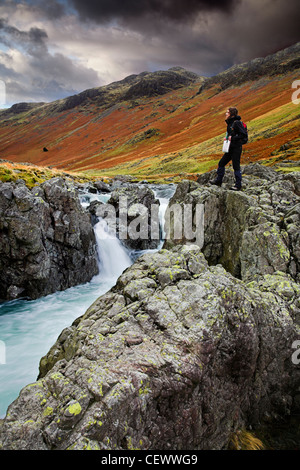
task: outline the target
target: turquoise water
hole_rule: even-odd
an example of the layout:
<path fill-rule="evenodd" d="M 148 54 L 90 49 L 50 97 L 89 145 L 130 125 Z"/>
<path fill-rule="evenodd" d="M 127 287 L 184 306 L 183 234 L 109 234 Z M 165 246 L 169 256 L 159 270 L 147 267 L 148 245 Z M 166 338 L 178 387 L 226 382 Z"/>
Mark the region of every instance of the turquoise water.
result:
<path fill-rule="evenodd" d="M 95 227 L 96 236 L 102 237 L 98 243 L 99 254 L 101 258 L 100 267 L 100 274 L 96 276 L 88 283 L 46 296 L 33 301 L 23 300 L 18 300 L 0 304 L 0 338 L 5 346 L 5 364 L 0 364 L 0 417 L 5 416 L 8 405 L 18 396 L 20 390 L 26 385 L 36 380 L 38 373 L 39 362 L 42 356 L 46 354 L 64 328 L 70 325 L 78 317 L 84 314 L 87 309 L 98 297 L 106 292 L 112 287 L 119 276 L 132 262 L 128 252 L 122 247 L 118 240 L 105 239 L 105 226 L 98 223 Z"/>
<path fill-rule="evenodd" d="M 4 417 L 8 407 L 18 396 L 21 389 L 26 385 L 37 380 L 40 359 L 46 354 L 57 339 L 63 329 L 71 325 L 74 320 L 83 314 L 98 297 L 108 291 L 115 283 L 117 279 L 127 267 L 131 265 L 137 254 L 128 252 L 117 239 L 112 239 L 108 232 L 106 225 L 103 220 L 94 226 L 99 256 L 99 268 L 100 274 L 96 276 L 88 283 L 81 285 L 34 300 L 17 300 L 0 304 L 0 346 L 5 346 L 5 361 L 0 359 L 0 418 Z M 156 196 L 160 199 L 161 207 L 160 216 L 162 221 L 168 199 L 176 189 L 172 187 L 155 190 Z M 83 206 L 88 205 L 92 200 L 99 199 L 105 203 L 110 196 L 104 195 L 84 195 L 81 200 Z"/>
<path fill-rule="evenodd" d="M 18 395 L 20 390 L 26 385 L 36 380 L 38 373 L 39 362 L 42 356 L 46 354 L 57 338 L 60 332 L 77 318 L 83 314 L 96 298 L 108 290 L 114 283 L 103 282 L 95 277 L 90 283 L 71 288 L 63 292 L 59 292 L 34 301 L 19 300 L 6 303 L 0 306 L 0 336 L 5 346 L 5 364 L 0 364 L 0 417 L 4 416 L 8 406 Z"/>

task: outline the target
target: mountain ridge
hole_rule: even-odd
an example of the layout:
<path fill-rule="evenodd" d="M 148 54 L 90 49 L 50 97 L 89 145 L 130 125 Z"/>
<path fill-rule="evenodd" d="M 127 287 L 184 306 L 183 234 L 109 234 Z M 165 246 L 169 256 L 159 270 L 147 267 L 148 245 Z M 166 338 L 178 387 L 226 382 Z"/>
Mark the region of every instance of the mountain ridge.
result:
<path fill-rule="evenodd" d="M 232 105 L 237 106 L 249 130 L 249 143 L 245 147 L 242 158 L 245 163 L 261 160 L 275 163 L 279 159 L 299 160 L 299 108 L 292 103 L 292 83 L 299 78 L 299 63 L 298 54 L 300 42 L 293 46 L 268 57 L 248 62 L 253 69 L 253 74 L 247 73 L 246 63 L 235 66 L 213 77 L 205 78 L 179 67 L 173 67 L 167 71 L 147 72 L 129 76 L 105 86 L 93 88 L 67 98 L 44 104 L 17 104 L 7 110 L 0 112 L 0 158 L 18 162 L 24 162 L 71 171 L 99 172 L 99 175 L 131 174 L 139 178 L 164 178 L 185 173 L 191 177 L 214 168 L 220 157 L 220 143 L 224 137 L 224 109 Z M 274 70 L 271 65 L 277 64 Z"/>
<path fill-rule="evenodd" d="M 239 85 L 250 80 L 256 80 L 264 76 L 273 76 L 289 72 L 300 67 L 300 41 L 298 43 L 276 52 L 265 57 L 261 57 L 239 64 L 237 64 L 214 76 L 206 79 L 199 90 L 199 93 L 205 89 L 217 84 L 221 86 L 219 87 L 223 90 L 233 85 Z"/>
<path fill-rule="evenodd" d="M 151 96 L 164 94 L 171 90 L 198 80 L 202 82 L 199 93 L 208 88 L 216 84 L 220 84 L 221 90 L 233 85 L 240 85 L 245 81 L 254 80 L 266 75 L 275 75 L 285 73 L 291 71 L 300 67 L 300 41 L 293 45 L 263 57 L 259 57 L 239 64 L 234 65 L 217 74 L 210 77 L 206 77 L 202 76 L 178 66 L 172 67 L 165 71 L 161 70 L 151 72 L 145 71 L 138 74 L 132 74 L 120 80 L 115 81 L 103 86 L 90 88 L 83 91 L 59 100 L 55 100 L 51 102 L 26 102 L 16 103 L 9 108 L 0 111 L 0 119 L 2 114 L 9 114 L 10 111 L 14 114 L 40 106 L 49 105 L 56 103 L 64 104 L 56 110 L 60 111 L 71 109 L 80 104 L 87 98 L 94 98 L 100 96 L 107 91 L 123 86 L 130 88 L 124 94 L 120 93 L 122 99 L 132 99 L 144 96 Z M 153 87 L 146 87 L 150 77 Z M 170 76 L 173 76 L 173 84 Z"/>
<path fill-rule="evenodd" d="M 197 81 L 202 81 L 203 78 L 192 72 L 188 71 L 181 67 L 173 67 L 165 71 L 149 72 L 145 71 L 138 74 L 133 74 L 122 79 L 103 86 L 91 88 L 59 100 L 55 100 L 49 103 L 15 103 L 12 107 L 2 111 L 2 115 L 17 114 L 41 106 L 47 106 L 52 111 L 61 112 L 78 106 L 85 103 L 89 99 L 96 100 L 98 105 L 114 104 L 116 101 L 129 100 L 144 97 L 148 97 L 162 95 L 168 92 L 190 84 Z M 112 96 L 114 92 L 117 96 Z"/>

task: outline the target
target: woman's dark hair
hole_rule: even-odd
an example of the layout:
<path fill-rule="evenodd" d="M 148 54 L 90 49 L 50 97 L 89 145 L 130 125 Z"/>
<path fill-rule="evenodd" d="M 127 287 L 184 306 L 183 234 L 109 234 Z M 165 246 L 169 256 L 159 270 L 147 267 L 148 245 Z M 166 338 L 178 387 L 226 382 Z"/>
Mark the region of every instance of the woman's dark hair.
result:
<path fill-rule="evenodd" d="M 228 109 L 230 113 L 230 117 L 236 117 L 238 114 L 238 109 L 235 107 L 229 107 Z"/>

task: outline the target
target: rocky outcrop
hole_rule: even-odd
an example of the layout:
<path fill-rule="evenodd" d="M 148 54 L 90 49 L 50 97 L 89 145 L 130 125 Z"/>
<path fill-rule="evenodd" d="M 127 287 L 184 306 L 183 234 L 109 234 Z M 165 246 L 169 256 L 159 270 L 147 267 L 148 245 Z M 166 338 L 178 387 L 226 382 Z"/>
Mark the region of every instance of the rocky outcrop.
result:
<path fill-rule="evenodd" d="M 299 195 L 300 181 L 300 175 L 296 173 L 286 174 L 279 174 L 270 168 L 265 168 L 259 164 L 253 164 L 246 167 L 243 172 L 243 192 L 234 192 L 229 190 L 232 180 L 231 172 L 227 171 L 224 184 L 221 188 L 209 185 L 208 181 L 213 179 L 213 175 L 208 173 L 199 177 L 198 182 L 184 181 L 180 183 L 169 205 L 180 204 L 192 204 L 194 212 L 197 204 L 203 204 L 204 209 L 203 230 L 203 242 L 202 251 L 210 264 L 221 264 L 235 276 L 244 280 L 250 280 L 258 275 L 271 274 L 278 271 L 290 274 L 298 283 L 300 279 L 299 235 L 300 219 L 300 199 Z M 185 238 L 174 239 L 174 221 L 171 217 L 166 223 L 166 239 L 164 247 L 169 248 L 177 244 L 194 242 Z"/>
<path fill-rule="evenodd" d="M 243 169 L 243 192 L 229 191 L 232 175 L 228 170 L 222 188 L 211 187 L 208 183 L 213 174 L 201 175 L 197 181 L 181 181 L 169 205 L 191 206 L 194 224 L 197 204 L 204 206 L 203 237 L 200 246 L 184 236 L 175 239 L 174 218 L 167 219 L 165 248 L 155 253 L 145 253 L 119 277 L 114 287 L 95 301 L 83 316 L 61 332 L 56 342 L 41 360 L 37 381 L 23 388 L 18 398 L 10 405 L 5 419 L 0 422 L 0 448 L 37 450 L 126 449 L 182 450 L 227 449 L 232 435 L 236 430 L 273 423 L 299 410 L 300 398 L 299 352 L 294 351 L 300 341 L 299 228 L 299 177 L 295 172 L 284 176 L 255 163 Z M 137 192 L 138 186 L 124 185 L 112 191 L 110 203 L 118 210 L 119 195 L 127 195 L 131 205 L 137 202 L 154 202 L 153 195 Z M 31 211 L 24 193 L 18 204 L 24 210 Z M 5 197 L 10 201 L 9 186 L 3 186 L 7 192 Z M 50 184 L 43 192 L 52 190 Z"/>
<path fill-rule="evenodd" d="M 54 178 L 30 190 L 26 186 L 22 181 L 15 183 L 0 183 L 0 299 L 9 300 L 21 297 L 33 299 L 88 281 L 98 272 L 98 264 L 95 238 L 89 214 L 81 207 L 75 187 L 60 178 Z"/>
<path fill-rule="evenodd" d="M 125 183 L 120 185 L 113 190 L 107 204 L 115 208 L 116 220 L 116 235 L 124 246 L 132 250 L 140 250 L 153 249 L 157 248 L 160 242 L 159 211 L 159 200 L 155 198 L 153 191 L 146 186 L 141 186 L 129 183 Z"/>
<path fill-rule="evenodd" d="M 173 90 L 187 86 L 193 83 L 202 81 L 203 78 L 192 72 L 186 70 L 180 67 L 175 67 L 165 71 L 147 72 L 143 72 L 137 75 L 133 74 L 123 79 L 104 86 L 86 90 L 80 93 L 52 103 L 49 106 L 49 110 L 58 111 L 60 112 L 72 109 L 76 107 L 92 103 L 102 107 L 108 109 L 125 101 L 130 100 L 134 100 L 145 97 L 149 97 L 163 95 Z"/>
<path fill-rule="evenodd" d="M 184 245 L 142 256 L 120 276 L 116 285 L 92 305 L 84 315 L 63 331 L 49 352 L 41 361 L 39 379 L 22 390 L 17 400 L 10 405 L 7 415 L 0 426 L 0 444 L 3 449 L 174 449 L 226 449 L 232 432 L 238 429 L 288 414 L 299 397 L 299 369 L 292 361 L 293 345 L 299 334 L 299 287 L 287 273 L 264 274 L 259 280 L 246 283 L 235 278 L 220 266 L 209 266 L 197 245 Z"/>
<path fill-rule="evenodd" d="M 14 115 L 19 114 L 33 110 L 35 110 L 35 108 L 39 108 L 39 107 L 44 105 L 47 103 L 41 102 L 33 103 L 21 102 L 23 103 L 18 103 L 13 105 L 9 108 L 4 110 L 1 112 L 1 116 L 6 117 L 11 117 L 11 115 Z"/>
<path fill-rule="evenodd" d="M 187 86 L 195 82 L 200 81 L 200 77 L 196 74 L 179 67 L 175 67 L 166 71 L 146 72 L 138 75 L 136 82 L 128 90 L 125 94 L 124 99 L 129 100 L 145 97 L 151 97 L 165 94 L 169 92 L 185 86 Z"/>
<path fill-rule="evenodd" d="M 201 86 L 198 93 L 199 93 L 215 85 L 218 85 L 220 91 L 233 86 L 238 86 L 246 82 L 257 80 L 261 78 L 264 79 L 269 76 L 274 76 L 284 74 L 290 71 L 299 69 L 300 65 L 299 55 L 300 47 L 300 42 L 299 42 L 291 46 L 276 53 L 261 58 L 257 58 L 245 63 L 235 65 L 215 76 L 207 78 Z"/>

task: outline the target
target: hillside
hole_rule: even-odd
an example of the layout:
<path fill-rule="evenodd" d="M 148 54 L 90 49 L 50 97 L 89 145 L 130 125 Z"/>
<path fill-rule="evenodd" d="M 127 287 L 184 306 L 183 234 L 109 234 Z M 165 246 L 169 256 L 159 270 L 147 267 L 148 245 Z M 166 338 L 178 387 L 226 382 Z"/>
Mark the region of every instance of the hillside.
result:
<path fill-rule="evenodd" d="M 59 170 L 85 172 L 99 175 L 130 174 L 142 179 L 147 178 L 153 179 L 166 178 L 184 173 L 192 176 L 214 168 L 221 155 L 221 144 L 224 133 L 224 111 L 229 106 L 237 106 L 242 117 L 248 126 L 250 139 L 243 152 L 242 164 L 260 160 L 268 164 L 275 164 L 284 160 L 297 161 L 300 155 L 299 144 L 299 107 L 292 102 L 292 83 L 299 78 L 299 62 L 300 42 L 292 47 L 268 57 L 235 66 L 214 77 L 204 78 L 178 67 L 163 71 L 133 75 L 109 85 L 84 91 L 80 94 L 50 103 L 20 103 L 0 112 L 0 158 L 16 162 L 25 162 L 42 166 L 54 167 Z"/>

